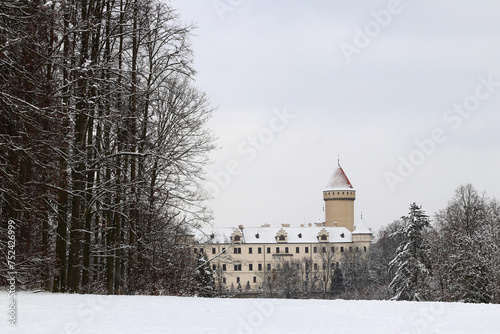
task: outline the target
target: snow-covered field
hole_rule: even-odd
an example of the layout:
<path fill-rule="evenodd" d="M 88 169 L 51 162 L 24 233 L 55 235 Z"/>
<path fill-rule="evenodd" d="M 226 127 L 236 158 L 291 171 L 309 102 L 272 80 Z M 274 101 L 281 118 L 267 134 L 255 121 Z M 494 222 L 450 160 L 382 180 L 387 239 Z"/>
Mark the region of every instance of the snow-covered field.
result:
<path fill-rule="evenodd" d="M 231 333 L 267 333 L 272 334 L 287 333 L 361 333 L 366 334 L 381 333 L 385 334 L 396 333 L 400 334 L 409 333 L 500 333 L 500 305 L 374 301 L 252 299 L 215 299 L 154 296 L 111 296 L 34 293 L 17 293 L 17 326 L 13 327 L 8 324 L 7 314 L 8 296 L 6 292 L 0 292 L 0 304 L 4 310 L 0 323 L 0 333 L 42 333 L 46 334 L 67 333 L 180 333 L 212 334 Z"/>

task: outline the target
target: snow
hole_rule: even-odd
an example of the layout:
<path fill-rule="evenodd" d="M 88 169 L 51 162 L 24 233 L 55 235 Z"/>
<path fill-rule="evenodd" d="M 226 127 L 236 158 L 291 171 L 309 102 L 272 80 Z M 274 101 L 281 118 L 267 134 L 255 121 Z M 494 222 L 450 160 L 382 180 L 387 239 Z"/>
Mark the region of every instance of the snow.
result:
<path fill-rule="evenodd" d="M 17 327 L 8 326 L 6 310 L 0 322 L 0 333 L 98 333 L 102 334 L 111 333 L 145 333 L 154 334 L 159 333 L 206 334 L 237 333 L 254 334 L 309 333 L 319 334 L 326 333 L 368 333 L 373 334 L 450 333 L 499 333 L 500 305 L 422 302 L 319 300 L 234 299 L 214 299 L 160 296 L 111 296 L 34 293 L 17 293 L 18 310 Z M 8 296 L 6 292 L 0 292 L 0 304 L 7 306 Z"/>
<path fill-rule="evenodd" d="M 339 165 L 331 177 L 326 187 L 325 191 L 332 190 L 353 190 L 353 187 L 342 168 Z"/>
<path fill-rule="evenodd" d="M 318 242 L 318 236 L 322 230 L 326 230 L 329 235 L 329 241 L 337 243 L 348 243 L 352 242 L 352 236 L 350 231 L 344 227 L 318 227 L 314 226 L 312 227 L 246 227 L 242 229 L 243 238 L 243 242 L 247 244 L 265 244 L 276 243 L 276 237 L 279 231 L 283 230 L 287 235 L 287 243 L 291 244 L 302 243 L 309 244 Z M 195 232 L 195 240 L 202 243 L 206 242 L 219 243 L 230 243 L 230 238 L 234 231 L 239 231 L 239 229 L 228 227 L 212 227 L 210 228 L 201 228 Z M 215 239 L 210 239 L 212 234 Z"/>
<path fill-rule="evenodd" d="M 365 221 L 361 218 L 355 226 L 355 228 L 353 232 L 353 234 L 370 234 L 372 233 L 370 229 L 368 228 L 364 222 Z"/>

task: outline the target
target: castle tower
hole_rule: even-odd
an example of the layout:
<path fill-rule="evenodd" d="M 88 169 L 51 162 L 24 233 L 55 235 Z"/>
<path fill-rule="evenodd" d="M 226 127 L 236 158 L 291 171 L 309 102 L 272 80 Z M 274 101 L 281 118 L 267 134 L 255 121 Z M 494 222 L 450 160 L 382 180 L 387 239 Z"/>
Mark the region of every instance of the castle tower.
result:
<path fill-rule="evenodd" d="M 339 227 L 345 227 L 352 232 L 354 229 L 354 210 L 355 190 L 341 167 L 339 162 L 337 169 L 334 172 L 327 185 L 325 190 L 323 192 L 323 196 L 325 203 L 325 225 L 332 227 L 336 226 Z"/>

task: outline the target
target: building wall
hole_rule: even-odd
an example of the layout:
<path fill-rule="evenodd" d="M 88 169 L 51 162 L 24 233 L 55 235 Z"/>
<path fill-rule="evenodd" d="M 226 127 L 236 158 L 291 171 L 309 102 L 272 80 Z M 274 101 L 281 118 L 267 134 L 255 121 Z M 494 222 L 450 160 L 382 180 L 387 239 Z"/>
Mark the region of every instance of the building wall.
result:
<path fill-rule="evenodd" d="M 311 259 L 312 264 L 318 266 L 317 270 L 322 271 L 322 253 L 332 254 L 331 258 L 333 263 L 340 261 L 341 257 L 344 252 L 351 252 L 356 251 L 363 252 L 368 252 L 370 246 L 370 242 L 352 242 L 338 243 L 322 242 L 303 244 L 305 243 L 277 243 L 269 244 L 225 244 L 201 245 L 195 249 L 196 252 L 203 251 L 208 259 L 217 257 L 209 263 L 213 266 L 216 281 L 216 285 L 224 290 L 228 290 L 241 288 L 244 292 L 249 285 L 251 291 L 258 291 L 261 286 L 264 273 L 267 271 L 279 270 L 278 266 L 284 261 L 291 260 L 302 260 L 306 258 Z M 223 254 L 223 249 L 227 249 Z"/>
<path fill-rule="evenodd" d="M 323 196 L 325 203 L 325 218 L 326 226 L 331 227 L 337 226 L 340 227 L 344 227 L 351 231 L 354 229 L 354 202 L 356 195 L 355 190 L 350 189 L 348 190 L 328 190 L 323 192 Z"/>

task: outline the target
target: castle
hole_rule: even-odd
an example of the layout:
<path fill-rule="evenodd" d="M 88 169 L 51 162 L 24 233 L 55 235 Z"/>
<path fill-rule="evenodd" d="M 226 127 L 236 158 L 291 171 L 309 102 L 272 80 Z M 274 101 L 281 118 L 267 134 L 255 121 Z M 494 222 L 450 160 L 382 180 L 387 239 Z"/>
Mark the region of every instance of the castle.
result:
<path fill-rule="evenodd" d="M 332 263 L 339 261 L 344 252 L 368 252 L 372 238 L 372 233 L 366 226 L 361 218 L 355 225 L 354 220 L 354 203 L 356 196 L 356 192 L 339 163 L 323 192 L 323 197 L 325 204 L 325 221 L 293 227 L 288 224 L 283 224 L 279 227 L 272 227 L 268 224 L 257 227 L 245 227 L 240 224 L 237 228 L 229 227 L 221 227 L 203 228 L 195 232 L 194 253 L 203 252 L 210 261 L 218 287 L 223 290 L 237 289 L 241 291 L 246 290 L 257 291 L 262 285 L 263 273 L 279 270 L 283 261 L 308 259 L 314 271 L 328 270 L 324 263 L 326 253 L 333 259 Z"/>

